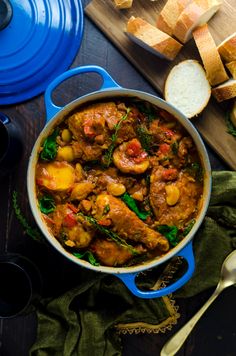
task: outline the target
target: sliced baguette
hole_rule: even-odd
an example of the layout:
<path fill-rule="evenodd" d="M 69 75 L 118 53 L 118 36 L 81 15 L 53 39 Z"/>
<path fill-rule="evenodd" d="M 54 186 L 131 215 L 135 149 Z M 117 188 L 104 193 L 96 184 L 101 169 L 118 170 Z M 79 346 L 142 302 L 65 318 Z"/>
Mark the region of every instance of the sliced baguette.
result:
<path fill-rule="evenodd" d="M 229 79 L 220 56 L 218 52 L 217 47 L 209 31 L 207 23 L 203 25 L 198 27 L 193 31 L 193 36 L 204 66 L 209 83 L 214 86 L 223 82 Z"/>
<path fill-rule="evenodd" d="M 206 76 L 205 72 L 203 68 L 198 61 L 194 60 L 186 60 L 181 62 L 177 65 L 172 68 L 167 78 L 165 83 L 164 94 L 165 100 L 170 103 L 182 112 L 186 117 L 191 118 L 198 115 L 206 106 L 210 98 L 211 94 L 211 88 Z"/>
<path fill-rule="evenodd" d="M 177 20 L 181 13 L 191 0 L 168 0 L 158 16 L 156 26 L 162 31 L 172 36 Z"/>
<path fill-rule="evenodd" d="M 233 33 L 233 34 L 228 37 L 217 47 L 220 54 L 222 58 L 225 62 L 229 62 L 234 61 L 236 60 L 236 32 Z"/>
<path fill-rule="evenodd" d="M 132 16 L 128 21 L 127 26 L 127 33 L 128 37 L 142 47 L 160 57 L 165 58 L 169 60 L 173 60 L 176 56 L 182 47 L 180 43 L 171 37 L 167 34 L 161 31 L 154 26 L 150 24 L 146 21 L 138 17 L 136 18 Z"/>
<path fill-rule="evenodd" d="M 132 7 L 133 1 L 134 0 L 114 0 L 114 1 L 116 8 L 121 9 L 127 9 Z"/>
<path fill-rule="evenodd" d="M 218 11 L 222 3 L 222 0 L 193 0 L 182 12 L 179 17 L 173 32 L 173 35 L 183 43 L 186 43 L 192 36 L 192 32 L 195 28 L 204 24 L 208 22 L 213 15 Z"/>
<path fill-rule="evenodd" d="M 229 79 L 228 81 L 212 89 L 212 94 L 216 99 L 219 103 L 220 102 L 231 99 L 236 97 L 236 80 L 234 79 Z"/>
<path fill-rule="evenodd" d="M 236 79 L 236 61 L 233 61 L 229 63 L 226 63 L 226 66 L 230 72 L 233 78 Z"/>

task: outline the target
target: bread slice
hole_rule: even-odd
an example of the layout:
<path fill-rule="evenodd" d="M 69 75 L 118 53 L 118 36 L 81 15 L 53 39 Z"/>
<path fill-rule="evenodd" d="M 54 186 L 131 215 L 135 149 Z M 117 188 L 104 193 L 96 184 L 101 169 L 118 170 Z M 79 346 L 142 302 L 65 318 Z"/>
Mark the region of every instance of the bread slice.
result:
<path fill-rule="evenodd" d="M 228 81 L 212 89 L 212 94 L 216 99 L 219 103 L 220 102 L 231 99 L 236 97 L 236 80 L 234 79 L 229 79 Z"/>
<path fill-rule="evenodd" d="M 157 55 L 162 58 L 165 58 L 169 60 L 173 60 L 177 55 L 182 47 L 180 43 L 171 37 L 167 34 L 161 31 L 154 26 L 150 24 L 146 21 L 138 17 L 132 17 L 128 20 L 127 27 L 127 34 L 130 38 L 132 40 L 147 50 Z"/>
<path fill-rule="evenodd" d="M 166 4 L 165 5 L 159 14 L 157 18 L 157 21 L 156 26 L 162 31 L 172 36 L 177 20 L 181 13 L 191 0 L 167 0 Z"/>
<path fill-rule="evenodd" d="M 114 0 L 114 1 L 116 8 L 121 9 L 127 9 L 132 7 L 133 1 L 134 0 Z"/>
<path fill-rule="evenodd" d="M 182 112 L 186 117 L 191 118 L 199 114 L 206 106 L 210 98 L 211 94 L 211 88 L 206 76 L 205 72 L 203 68 L 198 61 L 194 60 L 186 60 L 181 62 L 177 65 L 172 68 L 167 78 L 165 83 L 164 94 L 165 100 L 170 103 Z"/>
<path fill-rule="evenodd" d="M 236 32 L 233 33 L 233 34 L 228 37 L 218 46 L 218 50 L 222 58 L 225 62 L 229 62 L 234 61 L 236 60 Z"/>
<path fill-rule="evenodd" d="M 195 28 L 204 24 L 208 22 L 213 15 L 218 11 L 222 3 L 222 0 L 193 0 L 182 12 L 179 17 L 173 32 L 173 35 L 183 43 L 186 43 L 192 36 L 192 32 Z"/>
<path fill-rule="evenodd" d="M 236 79 L 236 61 L 233 61 L 229 63 L 226 63 L 226 66 L 230 72 L 233 78 Z"/>
<path fill-rule="evenodd" d="M 229 79 L 222 61 L 217 49 L 217 47 L 209 31 L 207 23 L 203 25 L 198 27 L 193 31 L 193 36 L 201 57 L 204 67 L 206 71 L 207 78 L 210 84 L 214 86 L 223 82 Z"/>

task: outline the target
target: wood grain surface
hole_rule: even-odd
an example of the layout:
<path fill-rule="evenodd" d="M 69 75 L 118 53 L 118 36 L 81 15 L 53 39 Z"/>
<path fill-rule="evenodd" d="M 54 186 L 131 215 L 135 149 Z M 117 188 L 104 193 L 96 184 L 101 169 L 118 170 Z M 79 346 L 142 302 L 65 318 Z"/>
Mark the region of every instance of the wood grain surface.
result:
<path fill-rule="evenodd" d="M 166 2 L 163 0 L 153 1 L 147 0 L 134 0 L 132 8 L 127 10 L 119 10 L 115 8 L 113 0 L 92 0 L 84 10 L 87 15 L 119 49 L 153 86 L 162 95 L 165 80 L 171 68 L 176 64 L 185 59 L 194 59 L 201 60 L 193 39 L 186 44 L 173 62 L 169 62 L 165 60 L 161 59 L 130 41 L 125 33 L 126 24 L 130 16 L 139 16 L 155 26 L 156 17 Z M 192 121 L 201 134 L 204 139 L 232 169 L 236 170 L 236 140 L 232 135 L 228 134 L 225 119 L 230 102 L 221 104 L 217 103 L 213 97 L 202 114 Z M 236 31 L 236 0 L 224 1 L 220 9 L 208 23 L 210 31 L 217 45 L 228 36 Z"/>

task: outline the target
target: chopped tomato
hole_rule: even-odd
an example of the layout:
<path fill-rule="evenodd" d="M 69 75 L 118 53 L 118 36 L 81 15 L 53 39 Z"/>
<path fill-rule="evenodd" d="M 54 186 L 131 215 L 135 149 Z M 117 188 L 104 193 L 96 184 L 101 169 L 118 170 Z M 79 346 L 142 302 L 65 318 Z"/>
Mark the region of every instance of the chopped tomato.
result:
<path fill-rule="evenodd" d="M 134 161 L 135 163 L 139 163 L 143 162 L 148 155 L 145 151 L 142 151 L 138 157 L 134 157 Z"/>
<path fill-rule="evenodd" d="M 110 226 L 111 224 L 111 220 L 107 218 L 103 218 L 99 220 L 98 223 L 99 225 L 106 226 Z"/>
<path fill-rule="evenodd" d="M 44 219 L 46 222 L 46 223 L 50 225 L 50 224 L 55 225 L 55 221 L 47 215 L 46 214 L 42 214 Z"/>
<path fill-rule="evenodd" d="M 132 157 L 139 156 L 142 151 L 142 147 L 140 142 L 136 139 L 132 139 L 127 145 L 126 150 L 127 155 L 131 156 Z"/>
<path fill-rule="evenodd" d="M 162 173 L 162 178 L 167 181 L 171 180 L 175 180 L 177 178 L 178 174 L 178 173 L 177 169 L 173 168 L 168 168 L 170 169 L 165 169 Z"/>
<path fill-rule="evenodd" d="M 79 209 L 75 206 L 72 204 L 68 203 L 68 207 L 71 211 L 75 213 L 75 214 L 78 213 Z"/>
<path fill-rule="evenodd" d="M 71 228 L 77 224 L 77 221 L 75 215 L 72 213 L 68 213 L 70 214 L 67 214 L 63 220 L 63 225 L 66 227 Z"/>
<path fill-rule="evenodd" d="M 87 136 L 92 138 L 92 137 L 96 136 L 96 133 L 93 127 L 93 122 L 91 118 L 87 118 L 89 119 L 85 120 L 83 130 L 84 130 L 84 134 Z"/>
<path fill-rule="evenodd" d="M 157 152 L 165 154 L 169 152 L 170 150 L 170 145 L 166 143 L 164 143 L 159 146 L 159 151 Z"/>

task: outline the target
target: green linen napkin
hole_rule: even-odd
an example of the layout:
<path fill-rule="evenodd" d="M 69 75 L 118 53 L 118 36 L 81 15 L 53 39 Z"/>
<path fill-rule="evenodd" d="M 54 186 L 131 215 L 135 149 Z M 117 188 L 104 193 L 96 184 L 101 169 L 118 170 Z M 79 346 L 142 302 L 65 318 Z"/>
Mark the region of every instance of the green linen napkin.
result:
<path fill-rule="evenodd" d="M 30 356 L 98 356 L 103 355 L 118 356 L 122 354 L 121 345 L 117 327 L 133 330 L 151 331 L 158 332 L 174 324 L 179 316 L 170 297 L 159 298 L 146 300 L 135 297 L 127 289 L 116 277 L 92 272 L 81 268 L 82 281 L 78 287 L 72 289 L 55 299 L 43 300 L 37 310 L 38 322 L 37 339 L 30 351 Z M 216 285 L 218 281 L 222 262 L 227 255 L 236 247 L 236 172 L 225 172 L 213 172 L 213 190 L 209 209 L 202 225 L 194 239 L 194 252 L 196 260 L 196 270 L 191 280 L 181 289 L 175 293 L 175 297 L 185 297 L 192 296 L 208 288 Z M 158 277 L 153 269 L 152 273 L 157 281 Z"/>

